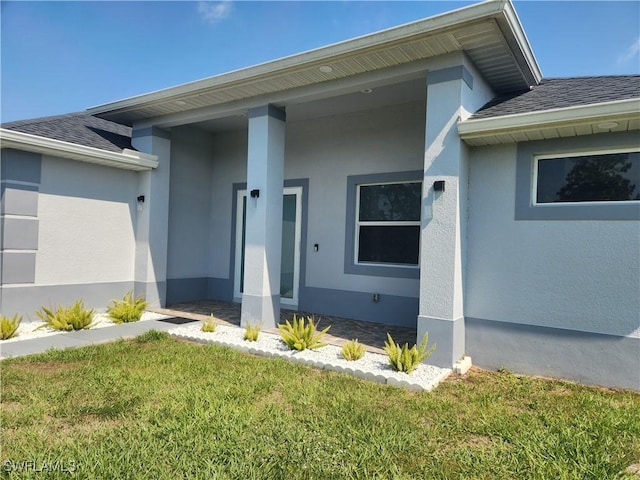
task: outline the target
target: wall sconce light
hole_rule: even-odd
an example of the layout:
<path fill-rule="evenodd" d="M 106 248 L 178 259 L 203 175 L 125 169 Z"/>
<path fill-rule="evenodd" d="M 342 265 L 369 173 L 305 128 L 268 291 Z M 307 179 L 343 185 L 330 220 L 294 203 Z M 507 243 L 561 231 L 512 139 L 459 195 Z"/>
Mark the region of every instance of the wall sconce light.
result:
<path fill-rule="evenodd" d="M 137 211 L 140 212 L 143 210 L 143 205 L 145 200 L 145 196 L 143 195 L 139 195 L 136 200 L 137 200 Z"/>
<path fill-rule="evenodd" d="M 260 193 L 259 189 L 252 189 L 250 193 L 251 198 L 258 198 L 260 194 Z"/>
<path fill-rule="evenodd" d="M 433 183 L 433 187 L 435 192 L 444 192 L 445 190 L 445 181 L 443 180 L 438 180 Z"/>

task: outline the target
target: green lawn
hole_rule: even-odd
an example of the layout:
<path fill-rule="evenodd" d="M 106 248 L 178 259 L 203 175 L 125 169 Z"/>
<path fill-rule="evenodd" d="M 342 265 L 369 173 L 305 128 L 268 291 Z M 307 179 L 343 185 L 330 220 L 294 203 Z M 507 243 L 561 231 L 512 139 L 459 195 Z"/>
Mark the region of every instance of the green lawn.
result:
<path fill-rule="evenodd" d="M 204 346 L 171 339 L 155 331 L 133 340 L 3 361 L 2 368 L 2 478 L 72 478 L 62 468 L 74 470 L 73 478 L 94 479 L 264 478 L 269 479 L 338 479 L 342 478 L 383 479 L 615 479 L 618 472 L 640 459 L 640 394 L 594 388 L 569 383 L 474 370 L 466 377 L 447 380 L 431 393 L 416 393 L 279 360 L 259 358 L 216 346 Z"/>

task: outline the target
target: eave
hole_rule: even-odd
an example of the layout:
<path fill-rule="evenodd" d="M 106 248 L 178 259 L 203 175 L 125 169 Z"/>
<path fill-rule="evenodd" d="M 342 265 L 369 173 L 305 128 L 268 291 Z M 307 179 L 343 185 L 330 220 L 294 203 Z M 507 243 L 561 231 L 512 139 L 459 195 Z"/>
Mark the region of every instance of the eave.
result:
<path fill-rule="evenodd" d="M 509 0 L 498 0 L 481 3 L 415 22 L 321 48 L 170 88 L 90 108 L 88 112 L 113 121 L 129 125 L 149 119 L 184 112 L 195 109 L 214 108 L 242 100 L 262 97 L 279 93 L 344 79 L 367 73 L 379 71 L 456 52 L 464 52 L 478 68 L 496 93 L 527 88 L 540 82 L 541 73 L 513 6 Z M 319 71 L 321 66 L 331 66 L 332 72 Z"/>
<path fill-rule="evenodd" d="M 158 167 L 157 156 L 128 149 L 124 149 L 121 153 L 109 151 L 48 138 L 6 129 L 0 129 L 0 149 L 9 148 L 54 156 L 116 168 L 138 171 L 150 170 Z"/>
<path fill-rule="evenodd" d="M 640 99 L 630 99 L 603 103 L 500 116 L 491 118 L 475 119 L 471 118 L 458 124 L 458 134 L 468 145 L 477 146 L 503 144 L 546 139 L 578 136 L 609 132 L 631 131 L 640 129 Z M 613 123 L 617 125 L 607 125 Z"/>

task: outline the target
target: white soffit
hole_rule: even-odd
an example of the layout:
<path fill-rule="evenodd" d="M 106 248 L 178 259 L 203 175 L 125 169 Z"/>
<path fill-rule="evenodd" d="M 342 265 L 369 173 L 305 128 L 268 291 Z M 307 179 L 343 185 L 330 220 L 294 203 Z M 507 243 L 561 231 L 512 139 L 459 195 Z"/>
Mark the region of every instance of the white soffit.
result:
<path fill-rule="evenodd" d="M 138 121 L 275 93 L 341 79 L 463 50 L 475 64 L 497 93 L 526 89 L 540 81 L 541 73 L 511 2 L 507 0 L 497 0 L 477 4 L 440 15 L 303 53 L 166 89 L 90 108 L 89 113 L 117 122 L 128 124 Z M 331 72 L 327 71 L 320 66 L 331 66 Z"/>
<path fill-rule="evenodd" d="M 158 167 L 157 156 L 124 148 L 122 153 L 114 152 L 30 134 L 6 129 L 0 129 L 0 148 L 9 148 L 54 156 L 116 168 L 138 171 L 150 170 Z"/>
<path fill-rule="evenodd" d="M 461 138 L 468 144 L 474 146 L 493 145 L 554 138 L 570 137 L 608 132 L 631 131 L 640 129 L 640 99 L 624 100 L 533 112 L 499 116 L 490 118 L 474 119 L 466 120 L 458 124 L 458 132 Z"/>

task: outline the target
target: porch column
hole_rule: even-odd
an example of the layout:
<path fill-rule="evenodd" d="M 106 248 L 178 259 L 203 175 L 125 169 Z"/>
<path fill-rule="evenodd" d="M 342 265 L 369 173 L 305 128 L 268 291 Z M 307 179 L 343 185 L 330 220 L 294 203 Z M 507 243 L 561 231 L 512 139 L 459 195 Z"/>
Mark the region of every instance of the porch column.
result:
<path fill-rule="evenodd" d="M 469 89 L 468 72 L 464 67 L 460 66 L 427 73 L 427 98 L 421 243 L 419 316 L 417 323 L 417 341 L 421 340 L 426 330 L 429 334 L 429 344 L 437 343 L 436 349 L 427 363 L 449 368 L 465 355 L 465 337 L 463 303 L 463 236 L 461 232 L 466 195 L 466 152 L 457 132 L 457 123 L 461 112 L 465 89 Z M 436 182 L 444 181 L 444 190 L 436 190 Z"/>
<path fill-rule="evenodd" d="M 136 221 L 135 230 L 136 242 L 134 280 L 134 294 L 144 296 L 151 307 L 165 306 L 166 296 L 169 192 L 170 157 L 171 138 L 170 133 L 155 127 L 140 129 L 134 127 L 132 134 L 132 145 L 141 152 L 157 155 L 159 164 L 156 169 L 139 173 L 136 203 Z"/>
<path fill-rule="evenodd" d="M 284 163 L 285 127 L 285 113 L 271 105 L 250 109 L 248 115 L 247 204 L 246 213 L 244 273 L 244 280 L 241 313 L 241 325 L 261 323 L 264 328 L 273 328 L 279 323 L 280 307 L 280 292 Z"/>

